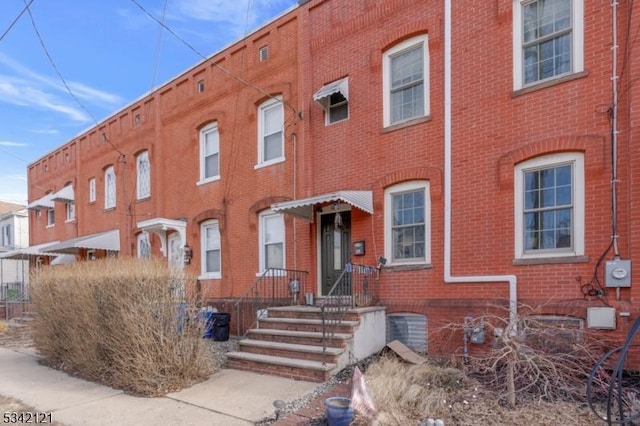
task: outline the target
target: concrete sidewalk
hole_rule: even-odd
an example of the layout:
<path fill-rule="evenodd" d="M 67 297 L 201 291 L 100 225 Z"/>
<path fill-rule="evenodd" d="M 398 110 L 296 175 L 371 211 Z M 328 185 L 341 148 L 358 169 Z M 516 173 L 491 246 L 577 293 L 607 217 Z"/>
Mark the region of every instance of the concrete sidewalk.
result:
<path fill-rule="evenodd" d="M 62 372 L 38 364 L 38 356 L 32 352 L 0 348 L 0 395 L 16 398 L 42 412 L 51 412 L 53 420 L 69 426 L 82 425 L 154 425 L 162 424 L 179 425 L 250 425 L 274 413 L 273 401 L 278 400 L 292 400 L 312 391 L 318 384 L 234 370 L 223 370 L 213 375 L 206 381 L 184 390 L 159 398 L 145 398 L 126 395 L 122 391 L 79 379 Z"/>

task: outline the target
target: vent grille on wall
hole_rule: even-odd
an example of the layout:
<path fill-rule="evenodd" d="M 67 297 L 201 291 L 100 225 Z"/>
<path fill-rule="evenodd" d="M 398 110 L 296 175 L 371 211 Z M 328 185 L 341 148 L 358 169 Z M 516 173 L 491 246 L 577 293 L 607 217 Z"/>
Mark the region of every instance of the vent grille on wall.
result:
<path fill-rule="evenodd" d="M 392 314 L 388 314 L 386 320 L 386 343 L 396 340 L 401 342 L 416 352 L 423 353 L 427 353 L 427 318 L 423 315 L 408 313 L 396 313 Z"/>

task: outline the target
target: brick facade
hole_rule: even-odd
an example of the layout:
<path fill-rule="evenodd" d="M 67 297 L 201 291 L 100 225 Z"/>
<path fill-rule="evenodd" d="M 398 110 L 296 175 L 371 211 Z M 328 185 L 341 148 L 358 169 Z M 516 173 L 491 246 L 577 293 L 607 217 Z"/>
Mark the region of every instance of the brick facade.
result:
<path fill-rule="evenodd" d="M 46 218 L 31 216 L 31 244 L 67 239 L 116 228 L 121 230 L 121 255 L 136 255 L 137 222 L 153 218 L 182 219 L 186 224 L 186 241 L 195 251 L 189 271 L 200 270 L 200 223 L 210 218 L 220 221 L 222 278 L 199 281 L 204 298 L 238 298 L 254 283 L 258 269 L 258 214 L 274 204 L 345 190 L 371 191 L 374 213 L 340 202 L 338 207 L 351 215 L 350 241 L 365 241 L 365 256 L 350 256 L 354 263 L 376 265 L 385 252 L 385 190 L 403 182 L 422 181 L 429 183 L 430 235 L 430 263 L 421 265 L 383 267 L 379 294 L 389 313 L 404 312 L 426 315 L 430 333 L 448 321 L 461 322 L 466 315 L 478 315 L 497 303 L 506 306 L 510 287 L 504 282 L 446 283 L 444 278 L 445 200 L 445 35 L 443 2 L 311 0 L 190 70 L 29 166 L 30 201 L 71 182 L 76 189 L 76 220 L 46 228 Z M 462 276 L 515 275 L 518 302 L 539 307 L 538 313 L 575 316 L 586 320 L 587 308 L 608 305 L 616 308 L 617 332 L 622 337 L 640 312 L 636 285 L 621 289 L 619 301 L 613 288 L 597 294 L 604 282 L 604 264 L 597 263 L 612 239 L 612 168 L 610 119 L 612 19 L 610 8 L 594 0 L 584 0 L 584 70 L 514 91 L 512 2 L 507 0 L 452 2 L 451 128 L 451 275 Z M 584 254 L 524 261 L 515 258 L 514 171 L 520 163 L 542 156 L 565 152 L 580 153 L 584 159 Z M 632 211 L 640 198 L 634 186 L 640 172 L 631 165 L 640 161 L 632 142 L 639 137 L 640 88 L 636 83 L 640 62 L 627 38 L 640 26 L 639 13 L 631 14 L 632 2 L 622 1 L 619 8 L 619 71 L 621 75 L 618 126 L 617 236 L 621 259 L 633 259 L 640 229 Z M 428 39 L 429 112 L 423 117 L 390 127 L 383 124 L 383 64 L 385 52 L 416 35 Z M 312 223 L 285 214 L 287 268 L 309 271 L 309 287 L 303 290 L 321 295 L 322 239 L 320 217 L 334 202 L 314 204 Z M 256 169 L 257 106 L 276 94 L 285 100 L 285 162 Z M 216 120 L 220 133 L 220 180 L 199 185 L 199 129 Z M 313 98 L 320 88 L 348 76 L 348 119 L 326 126 L 324 109 Z M 135 154 L 148 149 L 151 167 L 151 198 L 135 201 Z M 118 194 L 116 209 L 103 210 L 103 169 L 111 164 L 116 168 Z M 88 203 L 88 178 L 97 178 L 98 200 Z M 259 62 L 258 48 L 268 45 L 269 59 Z M 160 240 L 152 238 L 153 253 L 159 255 Z M 204 80 L 205 92 L 197 93 L 197 82 Z M 602 261 L 614 258 L 610 249 Z M 429 350 L 438 351 L 434 339 Z M 600 284 L 593 284 L 594 270 Z"/>

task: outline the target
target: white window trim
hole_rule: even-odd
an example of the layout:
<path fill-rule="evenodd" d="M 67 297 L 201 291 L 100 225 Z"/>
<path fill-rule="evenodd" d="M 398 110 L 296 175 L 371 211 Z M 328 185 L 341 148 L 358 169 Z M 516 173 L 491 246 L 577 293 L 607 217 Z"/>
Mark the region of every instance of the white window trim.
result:
<path fill-rule="evenodd" d="M 75 202 L 73 201 L 67 201 L 65 204 L 65 208 L 66 218 L 65 222 L 73 222 L 75 219 Z"/>
<path fill-rule="evenodd" d="M 104 184 L 105 191 L 104 198 L 104 209 L 111 209 L 116 207 L 117 201 L 116 203 L 117 198 L 116 177 L 114 168 L 115 167 L 111 166 L 105 169 L 104 176 L 105 181 Z M 113 177 L 112 181 L 113 183 L 113 200 L 109 200 L 111 193 L 110 195 L 109 182 L 109 176 Z"/>
<path fill-rule="evenodd" d="M 430 83 L 428 37 L 427 35 L 421 35 L 406 40 L 398 44 L 384 53 L 382 67 L 383 65 L 383 124 L 384 128 L 417 119 L 422 117 L 415 117 L 397 122 L 391 123 L 391 101 L 390 97 L 391 87 L 391 71 L 390 66 L 392 57 L 396 56 L 400 53 L 411 48 L 422 42 L 424 63 L 423 76 L 423 84 L 424 92 L 423 96 L 424 102 L 424 117 L 429 116 L 430 112 Z"/>
<path fill-rule="evenodd" d="M 284 105 L 282 100 L 282 96 L 277 96 L 261 104 L 258 108 L 258 156 L 257 163 L 253 169 L 257 169 L 269 166 L 275 164 L 285 162 L 285 143 L 284 112 Z M 264 111 L 278 104 L 283 110 L 283 121 L 281 145 L 281 156 L 267 161 L 263 161 L 264 149 Z"/>
<path fill-rule="evenodd" d="M 7 225 L 2 225 L 1 230 L 2 228 L 2 244 L 0 244 L 4 247 L 9 247 L 13 246 L 12 241 L 12 239 L 11 224 L 5 224 Z"/>
<path fill-rule="evenodd" d="M 385 189 L 384 198 L 384 219 L 385 223 L 384 230 L 384 243 L 385 257 L 387 260 L 387 266 L 412 265 L 427 265 L 431 263 L 431 220 L 430 197 L 430 185 L 429 181 L 423 180 L 418 180 L 414 181 L 408 181 L 391 186 Z M 405 261 L 401 260 L 394 261 L 393 254 L 393 240 L 392 235 L 393 213 L 393 195 L 403 192 L 413 191 L 424 188 L 425 194 L 424 218 L 425 222 L 425 259 L 420 261 L 410 260 Z"/>
<path fill-rule="evenodd" d="M 151 195 L 151 168 L 149 156 L 149 151 L 142 151 L 136 158 L 136 199 L 139 200 L 149 198 Z M 145 161 L 147 166 L 146 175 L 141 174 L 143 170 L 141 166 Z M 143 179 L 147 180 L 146 181 L 146 185 L 143 185 Z M 141 191 L 145 187 L 145 192 Z"/>
<path fill-rule="evenodd" d="M 96 179 L 94 178 L 90 178 L 88 183 L 89 187 L 89 202 L 92 203 L 96 202 Z"/>
<path fill-rule="evenodd" d="M 265 240 L 265 223 L 267 218 L 274 217 L 280 217 L 282 221 L 282 225 L 283 233 L 282 237 L 283 253 L 283 264 L 282 269 L 286 269 L 286 226 L 284 222 L 284 215 L 273 211 L 269 209 L 264 211 L 259 214 L 259 248 L 258 246 L 259 254 L 259 271 L 255 276 L 260 276 L 266 272 L 266 261 L 264 252 Z"/>
<path fill-rule="evenodd" d="M 522 5 L 528 1 L 522 0 L 513 0 L 513 84 L 514 90 L 519 90 L 525 87 L 534 86 L 541 83 L 550 81 L 584 71 L 584 4 L 583 0 L 571 0 L 572 14 L 572 35 L 571 39 L 572 49 L 571 57 L 572 65 L 572 70 L 568 73 L 555 76 L 543 80 L 539 80 L 525 85 L 523 81 L 524 77 L 522 39 Z"/>
<path fill-rule="evenodd" d="M 46 210 L 47 214 L 46 216 L 47 222 L 46 227 L 49 228 L 54 227 L 55 225 L 55 208 L 50 208 Z M 50 213 L 54 214 L 53 215 L 53 221 L 51 221 Z"/>
<path fill-rule="evenodd" d="M 201 270 L 201 274 L 198 279 L 222 279 L 222 241 L 220 233 L 219 222 L 218 220 L 208 220 L 201 223 L 200 228 L 200 234 Z M 219 235 L 220 245 L 219 249 L 220 253 L 220 271 L 214 272 L 210 272 L 206 271 L 206 240 L 205 238 L 206 234 L 205 229 L 213 225 L 217 226 Z"/>
<path fill-rule="evenodd" d="M 146 232 L 141 232 L 137 237 L 137 245 L 136 249 L 137 253 L 137 257 L 141 259 L 146 259 L 151 257 L 151 246 L 149 236 L 150 235 Z M 142 248 L 144 244 L 146 244 L 149 250 L 148 256 L 143 256 L 142 249 Z"/>
<path fill-rule="evenodd" d="M 219 180 L 221 179 L 220 172 L 221 165 L 220 158 L 220 135 L 218 127 L 217 122 L 213 122 L 200 130 L 199 137 L 199 155 L 200 169 L 199 180 L 196 185 L 200 185 Z M 216 132 L 218 135 L 218 174 L 214 176 L 209 177 L 205 177 L 205 155 L 204 157 L 205 150 L 206 134 L 211 132 Z"/>
<path fill-rule="evenodd" d="M 515 255 L 515 259 L 533 259 L 580 256 L 584 255 L 585 203 L 584 189 L 585 191 L 584 157 L 583 153 L 560 153 L 532 159 L 518 164 L 514 169 L 514 193 Z M 573 236 L 573 249 L 566 249 L 546 250 L 539 253 L 524 253 L 524 217 L 524 184 L 523 180 L 524 172 L 528 170 L 554 166 L 573 162 Z"/>

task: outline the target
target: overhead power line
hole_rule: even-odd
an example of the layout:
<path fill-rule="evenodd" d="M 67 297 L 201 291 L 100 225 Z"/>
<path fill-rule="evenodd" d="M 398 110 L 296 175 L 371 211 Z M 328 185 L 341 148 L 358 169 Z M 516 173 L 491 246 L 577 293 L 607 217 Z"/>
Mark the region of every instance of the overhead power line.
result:
<path fill-rule="evenodd" d="M 34 0 L 30 0 L 28 4 L 26 4 L 24 8 L 22 10 L 11 23 L 9 26 L 3 33 L 0 37 L 0 43 L 4 38 L 10 31 L 24 13 L 28 10 L 29 6 L 33 3 Z"/>
<path fill-rule="evenodd" d="M 53 69 L 63 84 L 67 92 L 78 105 L 84 110 L 98 127 L 98 122 L 94 116 L 89 110 L 78 98 L 73 92 L 65 79 L 61 73 L 47 48 L 43 38 L 39 31 L 32 13 L 28 5 L 34 0 L 31 1 L 25 8 L 29 15 L 31 22 L 40 44 Z M 124 153 L 117 148 L 108 138 L 105 132 L 102 133 L 103 140 L 109 144 L 122 158 L 126 157 Z"/>

